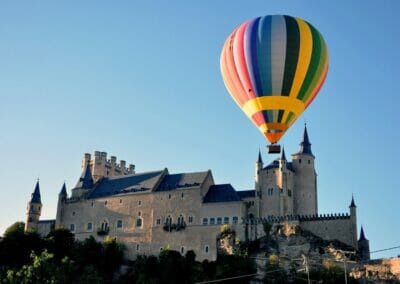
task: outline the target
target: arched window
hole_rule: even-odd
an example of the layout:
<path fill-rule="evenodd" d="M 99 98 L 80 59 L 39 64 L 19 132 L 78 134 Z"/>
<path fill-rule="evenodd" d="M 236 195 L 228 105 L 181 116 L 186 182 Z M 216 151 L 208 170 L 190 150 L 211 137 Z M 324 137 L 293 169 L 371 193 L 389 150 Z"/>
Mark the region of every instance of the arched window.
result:
<path fill-rule="evenodd" d="M 181 215 L 180 215 L 177 220 L 177 224 L 180 225 L 184 223 L 184 217 Z"/>
<path fill-rule="evenodd" d="M 101 230 L 107 232 L 109 229 L 109 225 L 107 220 L 104 220 L 101 225 Z"/>
<path fill-rule="evenodd" d="M 169 214 L 168 217 L 166 219 L 166 223 L 167 225 L 172 224 L 172 218 Z"/>

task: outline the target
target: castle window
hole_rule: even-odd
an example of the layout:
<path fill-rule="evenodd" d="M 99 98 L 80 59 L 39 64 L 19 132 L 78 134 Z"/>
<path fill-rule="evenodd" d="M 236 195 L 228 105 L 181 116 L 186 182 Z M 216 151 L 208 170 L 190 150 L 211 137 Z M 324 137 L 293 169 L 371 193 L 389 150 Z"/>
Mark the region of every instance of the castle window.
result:
<path fill-rule="evenodd" d="M 222 217 L 218 217 L 217 220 L 217 224 L 222 224 Z"/>
<path fill-rule="evenodd" d="M 169 193 L 168 198 L 171 199 L 171 194 L 170 195 Z"/>
<path fill-rule="evenodd" d="M 232 223 L 235 224 L 239 223 L 238 222 L 238 217 L 236 216 L 235 215 L 232 219 Z"/>
<path fill-rule="evenodd" d="M 140 247 L 138 243 L 136 246 L 136 250 L 139 251 L 140 249 Z"/>
<path fill-rule="evenodd" d="M 72 213 L 72 216 L 76 216 L 74 215 L 76 214 L 74 210 Z"/>
<path fill-rule="evenodd" d="M 229 224 L 229 217 L 224 217 L 224 224 Z"/>
<path fill-rule="evenodd" d="M 214 225 L 215 223 L 215 218 L 210 218 L 210 225 Z"/>
<path fill-rule="evenodd" d="M 107 205 L 107 201 L 105 201 L 104 204 Z"/>
<path fill-rule="evenodd" d="M 184 193 L 181 193 L 181 197 L 183 200 L 184 196 Z"/>
<path fill-rule="evenodd" d="M 70 224 L 70 231 L 73 232 L 75 231 L 75 225 L 74 224 Z"/>
<path fill-rule="evenodd" d="M 205 247 L 205 253 L 208 253 L 209 251 L 209 246 L 207 244 Z"/>
<path fill-rule="evenodd" d="M 308 160 L 308 164 L 310 164 L 310 160 Z"/>
<path fill-rule="evenodd" d="M 141 205 L 141 201 L 139 199 L 138 203 L 139 207 Z"/>
<path fill-rule="evenodd" d="M 184 254 L 185 249 L 183 248 L 185 247 L 181 247 L 181 251 L 180 249 L 181 254 Z"/>
<path fill-rule="evenodd" d="M 33 221 L 32 217 L 29 217 L 28 220 L 28 222 L 32 222 Z"/>
<path fill-rule="evenodd" d="M 117 228 L 120 229 L 121 229 L 123 225 L 122 220 L 118 220 L 117 223 Z"/>
<path fill-rule="evenodd" d="M 162 224 L 161 223 L 161 218 L 157 218 L 156 223 L 158 225 Z"/>
<path fill-rule="evenodd" d="M 203 222 L 202 220 L 203 225 L 208 225 L 208 218 L 203 218 Z"/>
<path fill-rule="evenodd" d="M 92 231 L 93 228 L 92 223 L 88 223 L 87 226 L 87 231 Z"/>
<path fill-rule="evenodd" d="M 137 218 L 136 221 L 136 227 L 141 228 L 142 226 L 142 218 Z"/>
<path fill-rule="evenodd" d="M 268 188 L 268 194 L 269 196 L 273 195 L 273 188 Z"/>
<path fill-rule="evenodd" d="M 291 197 L 292 196 L 292 192 L 289 188 L 288 190 L 288 196 Z"/>
<path fill-rule="evenodd" d="M 141 211 L 139 211 L 138 214 L 138 216 L 141 216 Z"/>
<path fill-rule="evenodd" d="M 109 226 L 107 221 L 105 219 L 101 225 L 101 230 L 104 231 L 108 231 L 109 230 Z"/>
<path fill-rule="evenodd" d="M 299 159 L 299 163 L 301 163 L 301 159 Z"/>
<path fill-rule="evenodd" d="M 122 203 L 122 199 L 121 200 L 120 198 L 119 203 Z"/>
<path fill-rule="evenodd" d="M 166 224 L 172 224 L 172 218 L 169 214 L 168 217 L 166 219 Z"/>
<path fill-rule="evenodd" d="M 193 221 L 193 216 L 189 216 L 188 219 L 188 223 L 192 223 Z"/>
<path fill-rule="evenodd" d="M 183 224 L 184 222 L 184 217 L 181 215 L 180 215 L 177 220 L 178 225 L 179 224 Z"/>
<path fill-rule="evenodd" d="M 91 206 L 93 207 L 94 206 L 94 202 L 91 202 Z"/>

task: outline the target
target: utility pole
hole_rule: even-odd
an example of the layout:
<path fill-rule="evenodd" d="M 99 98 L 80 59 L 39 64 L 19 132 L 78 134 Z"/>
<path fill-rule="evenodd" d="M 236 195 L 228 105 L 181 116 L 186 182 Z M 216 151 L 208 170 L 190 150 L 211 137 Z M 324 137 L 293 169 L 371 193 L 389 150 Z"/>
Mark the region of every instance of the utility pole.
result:
<path fill-rule="evenodd" d="M 302 255 L 303 261 L 303 265 L 305 265 L 305 269 L 307 274 L 308 284 L 311 284 L 310 280 L 309 269 L 307 258 L 303 253 Z"/>

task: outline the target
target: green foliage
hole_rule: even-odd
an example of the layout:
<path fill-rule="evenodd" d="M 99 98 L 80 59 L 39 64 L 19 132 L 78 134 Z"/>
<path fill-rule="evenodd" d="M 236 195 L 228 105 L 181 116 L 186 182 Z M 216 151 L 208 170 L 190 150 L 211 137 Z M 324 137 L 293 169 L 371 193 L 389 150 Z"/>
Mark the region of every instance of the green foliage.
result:
<path fill-rule="evenodd" d="M 265 271 L 264 282 L 267 283 L 287 283 L 288 279 L 288 276 L 286 272 L 282 266 L 280 265 L 280 261 L 278 256 L 273 254 L 269 256 L 268 260 L 265 267 Z"/>
<path fill-rule="evenodd" d="M 68 230 L 63 228 L 59 228 L 51 231 L 48 235 L 46 239 L 48 248 L 49 248 L 49 252 L 53 253 L 56 259 L 60 260 L 66 256 L 71 257 L 75 250 L 76 244 L 73 234 Z"/>
<path fill-rule="evenodd" d="M 32 251 L 39 253 L 44 249 L 45 243 L 35 231 L 24 232 L 24 223 L 20 222 L 16 222 L 8 228 L 5 232 L 3 237 L 0 242 L 0 266 L 3 270 L 20 268 L 25 264 L 29 263 L 31 260 L 30 256 Z"/>

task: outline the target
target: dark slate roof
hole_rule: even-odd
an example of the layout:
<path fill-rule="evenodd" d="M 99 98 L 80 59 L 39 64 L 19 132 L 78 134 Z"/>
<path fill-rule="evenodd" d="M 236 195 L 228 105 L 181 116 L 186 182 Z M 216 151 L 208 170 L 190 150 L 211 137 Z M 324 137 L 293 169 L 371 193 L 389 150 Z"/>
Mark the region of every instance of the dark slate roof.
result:
<path fill-rule="evenodd" d="M 261 163 L 262 165 L 263 162 L 261 154 L 261 152 L 259 149 L 258 160 L 257 158 L 257 163 Z"/>
<path fill-rule="evenodd" d="M 360 236 L 359 241 L 362 241 L 367 240 L 365 236 L 364 229 L 363 231 L 363 226 L 361 226 Z"/>
<path fill-rule="evenodd" d="M 204 198 L 203 203 L 227 202 L 232 202 L 241 201 L 240 197 L 231 184 L 222 184 L 220 185 L 212 185 L 209 189 L 205 197 Z"/>
<path fill-rule="evenodd" d="M 64 182 L 60 192 L 59 195 L 67 195 L 67 192 L 65 182 Z"/>
<path fill-rule="evenodd" d="M 164 176 L 164 177 L 155 191 L 168 191 L 182 188 L 193 187 L 199 187 L 204 181 L 208 174 L 208 170 L 204 172 L 185 173 L 173 174 L 169 174 Z"/>
<path fill-rule="evenodd" d="M 91 189 L 93 186 L 93 180 L 91 171 L 89 163 L 88 163 L 81 176 L 78 182 L 75 187 L 76 188 Z"/>
<path fill-rule="evenodd" d="M 286 157 L 284 148 L 282 148 L 281 156 L 280 159 L 284 161 L 286 161 Z"/>
<path fill-rule="evenodd" d="M 265 167 L 263 169 L 267 170 L 274 169 L 278 169 L 279 167 L 279 160 L 275 160 L 273 161 Z M 291 162 L 287 162 L 286 164 L 286 168 L 291 171 L 294 172 L 294 170 L 293 166 Z"/>
<path fill-rule="evenodd" d="M 279 161 L 277 160 L 275 160 L 273 161 L 265 167 L 263 168 L 267 170 L 272 169 L 279 168 Z"/>
<path fill-rule="evenodd" d="M 33 203 L 41 203 L 41 198 L 40 191 L 39 180 L 38 180 L 35 187 L 34 192 L 32 193 L 30 202 Z"/>
<path fill-rule="evenodd" d="M 352 198 L 351 203 L 349 207 L 352 208 L 352 207 L 356 207 L 354 200 L 354 196 L 352 196 Z"/>
<path fill-rule="evenodd" d="M 154 188 L 161 177 L 166 170 L 150 172 L 114 177 L 104 177 L 95 185 L 94 189 L 88 198 L 97 198 L 119 194 L 138 192 L 150 191 Z"/>
<path fill-rule="evenodd" d="M 246 198 L 256 197 L 255 196 L 255 190 L 241 190 L 236 192 L 239 196 L 241 199 Z"/>
<path fill-rule="evenodd" d="M 311 149 L 311 143 L 310 143 L 308 134 L 306 124 L 305 126 L 301 143 L 300 144 L 300 149 L 298 153 L 297 153 L 293 155 L 304 154 L 308 154 L 313 156 Z"/>
<path fill-rule="evenodd" d="M 44 224 L 48 223 L 51 224 L 55 224 L 56 220 L 55 219 L 52 219 L 48 220 L 39 220 L 39 222 L 37 223 Z"/>

